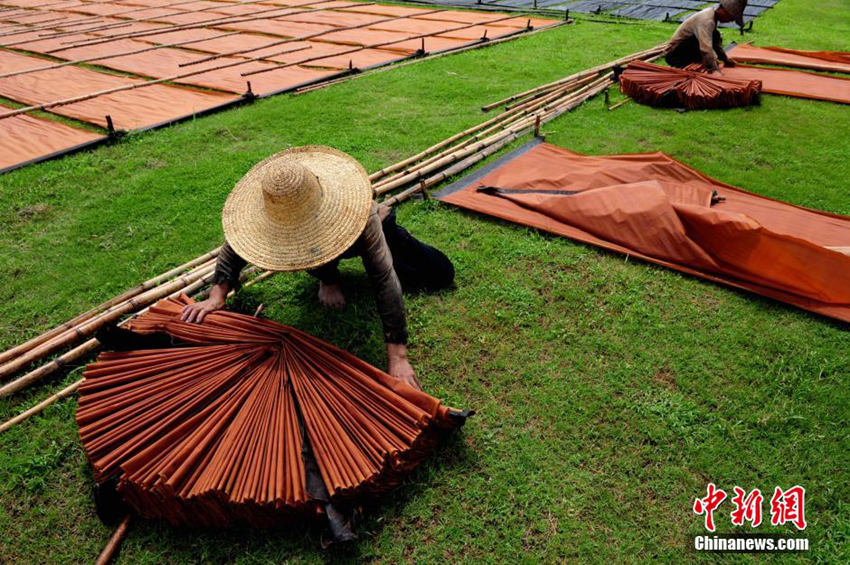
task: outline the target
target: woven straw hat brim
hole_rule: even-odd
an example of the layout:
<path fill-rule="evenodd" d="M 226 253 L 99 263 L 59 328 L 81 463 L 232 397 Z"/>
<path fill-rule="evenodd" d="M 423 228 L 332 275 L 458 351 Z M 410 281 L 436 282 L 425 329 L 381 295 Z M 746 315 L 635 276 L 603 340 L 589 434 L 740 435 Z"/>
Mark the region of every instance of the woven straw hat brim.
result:
<path fill-rule="evenodd" d="M 325 146 L 305 146 L 284 151 L 259 162 L 238 182 L 227 199 L 222 214 L 222 223 L 226 241 L 245 260 L 261 268 L 276 271 L 293 271 L 318 267 L 337 257 L 356 241 L 364 229 L 372 209 L 373 193 L 367 172 L 355 159 L 340 151 Z M 263 167 L 280 160 L 289 160 L 306 168 L 317 177 L 322 188 L 322 196 L 309 217 L 295 217 L 273 222 L 264 212 L 265 206 L 263 194 Z"/>

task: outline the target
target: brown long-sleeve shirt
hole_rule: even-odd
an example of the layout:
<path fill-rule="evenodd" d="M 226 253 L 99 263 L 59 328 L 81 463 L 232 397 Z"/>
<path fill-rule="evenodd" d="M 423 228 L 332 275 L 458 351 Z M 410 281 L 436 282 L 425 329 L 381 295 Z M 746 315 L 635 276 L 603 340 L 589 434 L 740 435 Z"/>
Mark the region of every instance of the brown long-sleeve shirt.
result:
<path fill-rule="evenodd" d="M 696 37 L 703 60 L 703 64 L 707 70 L 712 71 L 718 68 L 718 59 L 726 61 L 726 56 L 721 43 L 716 41 L 719 36 L 715 37 L 715 32 L 717 28 L 717 22 L 715 16 L 717 6 L 711 6 L 696 13 L 684 20 L 677 29 L 668 44 L 665 54 L 670 53 L 684 41 L 692 37 Z"/>
<path fill-rule="evenodd" d="M 392 256 L 385 239 L 380 218 L 377 213 L 377 205 L 373 205 L 372 212 L 362 233 L 354 244 L 334 260 L 308 272 L 328 285 L 338 282 L 338 264 L 341 259 L 360 256 L 369 277 L 375 287 L 378 310 L 382 320 L 385 342 L 406 344 L 408 337 L 406 318 L 401 285 L 393 267 Z M 232 288 L 237 288 L 240 270 L 248 263 L 234 251 L 229 245 L 225 244 L 219 254 L 213 284 L 225 282 Z"/>

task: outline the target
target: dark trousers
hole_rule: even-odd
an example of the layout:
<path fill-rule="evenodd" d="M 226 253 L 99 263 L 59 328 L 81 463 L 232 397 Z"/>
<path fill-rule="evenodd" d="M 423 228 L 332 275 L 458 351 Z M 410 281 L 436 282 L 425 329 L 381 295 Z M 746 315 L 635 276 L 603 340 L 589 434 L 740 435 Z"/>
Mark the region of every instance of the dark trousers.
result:
<path fill-rule="evenodd" d="M 394 209 L 383 222 L 383 231 L 392 256 L 394 269 L 405 291 L 435 291 L 449 287 L 453 284 L 455 272 L 452 263 L 446 255 L 439 250 L 418 240 L 396 222 L 396 213 Z"/>
<path fill-rule="evenodd" d="M 437 249 L 418 240 L 396 222 L 396 211 L 392 210 L 382 223 L 383 231 L 392 259 L 394 269 L 404 291 L 435 291 L 450 287 L 454 280 L 454 268 L 447 256 Z M 357 250 L 353 246 L 336 259 L 324 265 L 307 271 L 325 284 L 333 284 L 338 282 L 339 278 L 338 264 L 340 259 L 357 257 Z"/>
<path fill-rule="evenodd" d="M 691 36 L 681 43 L 672 51 L 666 55 L 665 60 L 670 67 L 683 68 L 694 63 L 703 63 L 703 55 L 700 49 L 699 42 L 695 36 Z M 713 33 L 713 44 L 715 47 L 715 51 L 718 51 L 718 47 L 722 45 L 722 39 L 720 33 L 716 29 Z"/>

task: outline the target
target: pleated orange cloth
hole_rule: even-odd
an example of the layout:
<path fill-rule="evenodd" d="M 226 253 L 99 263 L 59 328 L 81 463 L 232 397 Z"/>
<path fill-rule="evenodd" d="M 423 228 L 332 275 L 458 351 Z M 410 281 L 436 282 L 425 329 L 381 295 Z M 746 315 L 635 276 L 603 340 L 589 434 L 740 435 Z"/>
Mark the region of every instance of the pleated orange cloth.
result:
<path fill-rule="evenodd" d="M 810 210 L 753 194 L 711 178 L 662 153 L 595 156 L 583 155 L 543 143 L 524 147 L 484 172 L 451 186 L 435 195 L 440 200 L 507 220 L 545 230 L 737 288 L 743 289 L 850 323 L 850 217 Z"/>
<path fill-rule="evenodd" d="M 711 109 L 744 106 L 757 102 L 762 86 L 759 80 L 740 79 L 657 65 L 641 61 L 636 61 L 629 64 L 625 71 L 618 77 L 621 91 L 640 103 L 658 107 L 684 107 L 690 109 Z"/>
<path fill-rule="evenodd" d="M 178 321 L 181 309 L 192 300 L 184 296 L 162 301 L 128 325 L 133 332 L 166 334 L 179 345 L 169 348 L 103 353 L 85 370 L 76 417 L 83 446 L 99 482 L 118 478 L 118 490 L 129 505 L 143 517 L 164 519 L 177 526 L 225 526 L 237 523 L 266 528 L 322 512 L 326 501 L 349 500 L 390 490 L 430 452 L 442 431 L 462 425 L 465 415 L 414 389 L 348 353 L 292 327 L 235 313 L 221 312 L 209 314 L 201 325 Z M 315 461 L 312 479 L 322 484 L 311 486 L 310 462 Z"/>
<path fill-rule="evenodd" d="M 729 49 L 729 56 L 737 62 L 775 65 L 838 73 L 850 73 L 850 53 L 833 51 L 805 51 L 776 47 L 757 47 L 752 45 L 742 44 Z"/>

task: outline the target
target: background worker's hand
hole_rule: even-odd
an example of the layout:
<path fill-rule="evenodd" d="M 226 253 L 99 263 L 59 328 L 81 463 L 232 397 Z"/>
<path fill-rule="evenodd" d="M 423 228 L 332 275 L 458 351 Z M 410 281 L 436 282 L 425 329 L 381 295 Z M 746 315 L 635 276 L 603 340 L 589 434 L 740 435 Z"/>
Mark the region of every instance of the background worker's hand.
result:
<path fill-rule="evenodd" d="M 402 381 L 418 390 L 422 390 L 414 371 L 407 357 L 407 347 L 403 344 L 395 344 L 387 343 L 388 368 L 387 372 L 392 376 Z"/>

